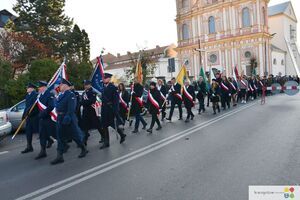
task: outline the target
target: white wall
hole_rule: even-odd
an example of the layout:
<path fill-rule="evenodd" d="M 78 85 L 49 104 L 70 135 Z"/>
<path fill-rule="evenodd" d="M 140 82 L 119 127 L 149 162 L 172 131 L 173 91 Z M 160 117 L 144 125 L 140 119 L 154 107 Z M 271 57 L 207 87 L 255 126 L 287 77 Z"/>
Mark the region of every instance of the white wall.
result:
<path fill-rule="evenodd" d="M 280 72 L 282 76 L 286 75 L 286 68 L 285 53 L 278 52 L 274 51 L 272 51 L 272 70 L 271 72 L 274 76 L 279 75 Z M 276 64 L 274 64 L 274 59 L 276 59 Z M 282 61 L 283 59 L 283 63 L 282 65 Z"/>

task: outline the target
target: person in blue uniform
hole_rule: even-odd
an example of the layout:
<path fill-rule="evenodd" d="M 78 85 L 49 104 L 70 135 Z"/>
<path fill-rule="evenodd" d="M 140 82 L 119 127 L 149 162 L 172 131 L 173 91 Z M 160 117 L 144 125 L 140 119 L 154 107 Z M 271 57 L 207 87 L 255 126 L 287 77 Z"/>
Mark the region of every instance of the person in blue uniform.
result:
<path fill-rule="evenodd" d="M 160 92 L 159 91 L 156 86 L 156 84 L 155 82 L 151 82 L 150 85 L 150 93 L 148 96 L 148 101 L 147 101 L 149 105 L 149 111 L 152 117 L 150 128 L 148 129 L 147 130 L 148 133 L 152 134 L 152 131 L 155 124 L 156 123 L 158 127 L 157 126 L 157 131 L 162 129 L 162 127 L 158 118 L 158 116 L 160 113 L 160 109 L 163 103 Z"/>
<path fill-rule="evenodd" d="M 194 115 L 192 111 L 193 106 L 194 108 L 195 103 L 194 103 L 196 98 L 194 86 L 190 85 L 190 81 L 188 80 L 186 80 L 184 84 L 183 93 L 183 101 L 187 111 L 187 117 L 185 121 L 185 122 L 189 122 L 190 118 L 192 120 L 194 119 Z"/>
<path fill-rule="evenodd" d="M 101 124 L 103 131 L 104 140 L 103 144 L 100 148 L 100 149 L 104 149 L 109 147 L 110 145 L 109 132 L 109 127 L 111 127 L 115 129 L 117 129 L 117 131 L 120 136 L 120 144 L 122 144 L 125 140 L 126 136 L 127 135 L 123 133 L 123 129 L 116 127 L 116 117 L 119 116 L 119 99 L 118 94 L 117 87 L 115 86 L 111 83 L 111 79 L 112 75 L 108 73 L 106 73 L 105 72 L 103 81 L 104 85 L 103 92 L 101 98 L 102 102 L 101 115 Z"/>
<path fill-rule="evenodd" d="M 38 112 L 39 112 L 36 106 L 36 102 L 38 94 L 37 94 L 35 85 L 31 83 L 30 82 L 27 86 L 27 94 L 25 98 L 25 108 L 22 116 L 22 120 L 24 120 L 26 117 L 27 115 L 25 131 L 26 135 L 27 142 L 27 146 L 21 153 L 23 154 L 31 152 L 33 152 L 32 139 L 34 133 L 38 133 Z M 33 110 L 30 109 L 34 106 Z"/>
<path fill-rule="evenodd" d="M 173 120 L 172 119 L 173 113 L 176 105 L 178 106 L 179 114 L 179 120 L 182 120 L 182 102 L 181 89 L 181 85 L 178 83 L 176 83 L 176 79 L 174 78 L 172 78 L 171 81 L 172 84 L 170 89 L 169 92 L 171 100 L 171 106 L 169 116 L 167 119 L 169 121 Z"/>
<path fill-rule="evenodd" d="M 58 164 L 64 162 L 63 154 L 66 148 L 66 143 L 64 135 L 68 132 L 72 134 L 72 138 L 77 144 L 81 148 L 81 152 L 78 157 L 81 158 L 85 157 L 88 152 L 84 144 L 84 136 L 78 125 L 78 120 L 75 113 L 76 107 L 76 97 L 74 93 L 69 89 L 72 84 L 68 81 L 63 78 L 59 86 L 61 92 L 57 98 L 55 104 L 57 115 L 56 131 L 57 137 L 57 157 L 50 163 L 53 165 Z"/>
<path fill-rule="evenodd" d="M 93 129 L 97 129 L 101 137 L 101 142 L 103 142 L 103 131 L 100 124 L 100 118 L 98 117 L 95 109 L 99 109 L 95 106 L 96 104 L 97 98 L 97 94 L 93 90 L 91 81 L 85 79 L 84 83 L 84 87 L 85 89 L 82 95 L 81 100 L 81 104 L 83 108 L 82 119 L 82 128 L 85 134 L 84 141 L 87 146 L 87 142 L 90 135 L 89 130 Z"/>
<path fill-rule="evenodd" d="M 36 160 L 44 158 L 47 156 L 46 152 L 47 142 L 53 144 L 53 140 L 49 137 L 56 137 L 56 125 L 54 121 L 56 120 L 54 113 L 52 112 L 54 108 L 54 95 L 48 90 L 47 89 L 47 82 L 43 81 L 39 81 L 37 85 L 38 85 L 38 90 L 39 94 L 38 99 L 37 106 L 39 110 L 39 116 L 38 114 L 39 122 L 39 133 L 41 150 L 37 157 L 35 158 Z"/>
<path fill-rule="evenodd" d="M 140 121 L 143 125 L 142 129 L 145 130 L 147 126 L 147 124 L 143 117 L 144 116 L 141 116 L 142 109 L 144 105 L 143 104 L 142 98 L 144 90 L 143 86 L 139 83 L 136 81 L 134 84 L 133 88 L 132 97 L 132 102 L 131 111 L 135 116 L 135 126 L 133 131 L 131 132 L 133 133 L 137 133 L 139 132 L 138 128 L 139 130 Z"/>

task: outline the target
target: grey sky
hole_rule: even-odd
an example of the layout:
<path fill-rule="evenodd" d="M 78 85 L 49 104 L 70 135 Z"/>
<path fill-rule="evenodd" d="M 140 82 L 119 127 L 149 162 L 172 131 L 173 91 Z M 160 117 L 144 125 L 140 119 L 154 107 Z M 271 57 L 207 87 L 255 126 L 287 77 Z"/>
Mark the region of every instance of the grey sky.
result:
<path fill-rule="evenodd" d="M 176 13 L 176 9 L 175 0 L 89 0 L 66 0 L 66 14 L 74 19 L 75 22 L 78 23 L 80 27 L 85 29 L 88 33 L 91 41 L 91 56 L 94 57 L 98 55 L 103 47 L 106 49 L 106 52 L 117 53 L 125 53 L 128 51 L 136 51 L 139 46 L 153 48 L 157 45 L 162 46 L 177 42 L 177 36 L 175 19 Z M 12 12 L 12 7 L 16 0 L 0 0 L 0 9 L 6 9 Z M 298 19 L 300 19 L 300 0 L 291 0 L 292 2 Z M 288 0 L 271 0 L 270 5 L 287 1 Z M 298 36 L 300 36 L 300 31 L 298 31 Z M 300 30 L 299 23 L 298 25 L 298 30 Z"/>

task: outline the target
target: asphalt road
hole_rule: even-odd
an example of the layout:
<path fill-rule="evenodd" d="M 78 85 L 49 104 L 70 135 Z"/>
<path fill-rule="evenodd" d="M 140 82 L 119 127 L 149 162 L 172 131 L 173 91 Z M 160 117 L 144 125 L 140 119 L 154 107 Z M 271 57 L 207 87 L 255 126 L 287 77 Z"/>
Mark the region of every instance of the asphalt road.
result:
<path fill-rule="evenodd" d="M 0 143 L 0 200 L 13 199 L 20 199 L 93 200 L 195 200 L 210 199 L 233 200 L 248 199 L 248 185 L 298 185 L 300 181 L 300 122 L 300 95 L 291 97 L 284 95 L 278 95 L 267 99 L 266 105 L 261 105 L 257 100 L 214 116 L 210 108 L 205 114 L 198 116 L 189 124 L 174 119 L 172 123 L 163 123 L 163 130 L 149 135 L 144 132 L 134 136 L 127 128 L 128 137 L 126 143 L 122 145 L 118 144 L 114 133 L 111 134 L 112 141 L 110 149 L 99 150 L 99 136 L 97 132 L 93 134 L 88 146 L 90 152 L 86 158 L 78 159 L 79 150 L 73 143 L 70 150 L 65 156 L 65 163 L 57 166 L 52 166 L 48 164 L 56 155 L 55 148 L 50 149 L 46 159 L 39 161 L 32 159 L 38 154 L 38 142 L 35 138 L 35 152 L 31 154 L 21 155 L 20 151 L 24 149 L 25 141 L 23 135 L 18 136 L 14 142 L 8 138 Z"/>

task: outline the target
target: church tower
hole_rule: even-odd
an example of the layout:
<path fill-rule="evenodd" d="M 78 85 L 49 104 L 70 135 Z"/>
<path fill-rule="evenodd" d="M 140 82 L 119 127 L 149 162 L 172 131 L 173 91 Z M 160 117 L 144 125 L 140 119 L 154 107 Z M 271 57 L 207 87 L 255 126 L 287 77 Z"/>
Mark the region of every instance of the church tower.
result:
<path fill-rule="evenodd" d="M 232 76 L 232 67 L 237 66 L 240 73 L 242 72 L 247 75 L 251 75 L 254 68 L 257 74 L 261 76 L 269 74 L 271 69 L 270 57 L 270 42 L 271 36 L 268 29 L 268 6 L 269 0 L 176 0 L 177 8 L 177 14 L 176 18 L 178 38 L 178 57 L 181 64 L 188 60 L 188 64 L 187 68 L 190 76 L 197 77 L 199 74 L 201 66 L 203 66 L 205 71 L 210 71 L 210 68 L 218 69 L 228 76 Z M 200 53 L 194 49 L 202 49 Z"/>

